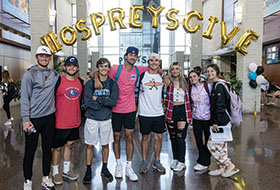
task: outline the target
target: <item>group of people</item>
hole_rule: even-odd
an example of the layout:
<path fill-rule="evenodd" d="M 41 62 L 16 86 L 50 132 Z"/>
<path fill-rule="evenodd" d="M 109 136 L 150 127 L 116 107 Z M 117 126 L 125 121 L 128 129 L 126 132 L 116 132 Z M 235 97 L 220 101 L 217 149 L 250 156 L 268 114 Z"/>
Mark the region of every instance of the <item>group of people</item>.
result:
<path fill-rule="evenodd" d="M 126 161 L 125 175 L 132 181 L 137 181 L 138 177 L 132 167 L 132 160 L 134 148 L 133 139 L 136 116 L 138 115 L 142 138 L 141 143 L 142 161 L 139 165 L 139 174 L 145 174 L 149 168 L 147 157 L 150 135 L 153 131 L 154 141 L 153 148 L 155 157 L 152 163 L 152 168 L 161 173 L 165 173 L 166 169 L 161 163 L 160 158 L 163 133 L 168 130 L 170 138 L 173 156 L 173 160 L 170 164 L 170 168 L 175 172 L 183 171 L 186 167 L 185 161 L 186 147 L 185 141 L 188 125 L 192 124 L 199 154 L 194 170 L 204 170 L 209 167 L 211 155 L 216 159 L 219 167 L 215 170 L 209 172 L 209 175 L 216 176 L 230 177 L 239 171 L 228 157 L 227 142 L 218 142 L 211 139 L 210 130 L 219 131 L 219 126 L 230 126 L 230 98 L 225 86 L 220 83 L 230 85 L 219 77 L 220 72 L 217 65 L 212 64 L 207 67 L 207 78 L 212 81 L 212 85 L 200 80 L 200 72 L 196 69 L 190 71 L 188 81 L 184 76 L 182 68 L 178 62 L 171 63 L 167 77 L 160 68 L 160 56 L 154 52 L 148 56 L 148 67 L 134 65 L 138 58 L 139 50 L 135 47 L 128 47 L 125 54 L 125 63 L 121 65 L 112 65 L 108 59 L 100 58 L 96 64 L 97 71 L 92 78 L 86 82 L 78 77 L 79 65 L 76 57 L 71 56 L 66 59 L 64 67 L 64 75 L 60 76 L 56 71 L 48 68 L 51 58 L 51 53 L 48 47 L 40 46 L 36 53 L 37 65 L 30 68 L 23 76 L 21 87 L 21 112 L 25 134 L 25 150 L 23 168 L 25 180 L 24 185 L 25 190 L 32 190 L 32 167 L 39 135 L 41 133 L 43 157 L 43 171 L 42 186 L 46 189 L 53 189 L 55 185 L 63 184 L 63 177 L 70 180 L 75 180 L 80 176 L 71 169 L 72 148 L 75 140 L 79 139 L 79 127 L 81 123 L 81 114 L 80 110 L 81 104 L 86 104 L 84 132 L 84 141 L 86 145 L 86 170 L 83 179 L 83 183 L 87 184 L 92 182 L 92 171 L 93 147 L 97 145 L 99 140 L 102 147 L 102 165 L 101 174 L 106 180 L 113 181 L 113 176 L 108 168 L 109 145 L 113 143 L 113 149 L 116 159 L 115 178 L 123 178 L 123 168 L 120 153 L 121 149 L 120 145 L 122 130 L 125 134 L 126 150 Z M 62 176 L 59 172 L 60 155 L 64 146 Z M 162 104 L 164 88 L 166 91 L 165 110 Z M 49 178 L 51 166 L 53 176 Z"/>

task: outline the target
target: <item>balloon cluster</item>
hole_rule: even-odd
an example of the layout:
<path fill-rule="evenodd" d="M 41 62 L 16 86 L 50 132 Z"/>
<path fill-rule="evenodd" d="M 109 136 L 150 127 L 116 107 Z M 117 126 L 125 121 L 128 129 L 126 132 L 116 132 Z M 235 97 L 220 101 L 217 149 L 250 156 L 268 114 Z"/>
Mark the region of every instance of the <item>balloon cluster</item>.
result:
<path fill-rule="evenodd" d="M 264 71 L 264 67 L 262 66 L 257 66 L 257 64 L 255 63 L 250 63 L 249 68 L 250 71 L 248 75 L 250 79 L 249 85 L 253 88 L 257 88 L 257 86 L 262 84 L 265 80 L 264 76 L 262 74 Z"/>

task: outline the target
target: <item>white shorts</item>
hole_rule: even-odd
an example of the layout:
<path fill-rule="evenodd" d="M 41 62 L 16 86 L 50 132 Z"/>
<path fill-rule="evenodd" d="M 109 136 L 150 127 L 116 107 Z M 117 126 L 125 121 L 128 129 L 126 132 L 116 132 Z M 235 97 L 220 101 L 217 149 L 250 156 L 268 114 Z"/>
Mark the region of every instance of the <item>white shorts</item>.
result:
<path fill-rule="evenodd" d="M 113 131 L 112 126 L 111 119 L 104 121 L 99 121 L 87 118 L 85 124 L 84 130 L 85 144 L 92 145 L 97 145 L 99 137 L 100 137 L 100 141 L 99 142 L 103 145 L 105 145 L 110 144 L 114 142 L 113 137 Z"/>

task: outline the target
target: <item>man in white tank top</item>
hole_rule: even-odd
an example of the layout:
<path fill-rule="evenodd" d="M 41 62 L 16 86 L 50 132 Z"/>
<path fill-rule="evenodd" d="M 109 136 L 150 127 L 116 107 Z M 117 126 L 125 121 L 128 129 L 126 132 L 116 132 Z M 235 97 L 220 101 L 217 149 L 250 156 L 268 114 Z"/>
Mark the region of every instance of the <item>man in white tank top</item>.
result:
<path fill-rule="evenodd" d="M 156 170 L 161 173 L 165 173 L 165 169 L 160 162 L 160 155 L 162 143 L 162 134 L 166 131 L 165 126 L 165 121 L 163 109 L 162 104 L 162 97 L 163 81 L 162 77 L 158 74 L 158 70 L 160 65 L 160 59 L 158 54 L 153 53 L 148 56 L 148 70 L 140 76 L 139 99 L 139 103 L 138 108 L 140 127 L 140 131 L 142 135 L 141 147 L 142 153 L 142 161 L 141 165 L 139 169 L 139 173 L 143 174 L 147 172 L 148 168 L 147 154 L 148 150 L 150 132 L 154 132 L 154 145 L 153 147 L 155 155 L 155 158 L 153 162 L 152 167 Z"/>

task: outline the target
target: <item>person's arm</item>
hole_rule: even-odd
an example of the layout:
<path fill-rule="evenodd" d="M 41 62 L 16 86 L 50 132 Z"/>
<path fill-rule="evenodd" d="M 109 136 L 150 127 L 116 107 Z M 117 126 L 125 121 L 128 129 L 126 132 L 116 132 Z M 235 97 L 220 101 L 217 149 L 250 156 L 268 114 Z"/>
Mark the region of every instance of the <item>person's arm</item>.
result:
<path fill-rule="evenodd" d="M 216 110 L 217 116 L 213 122 L 213 125 L 225 122 L 223 120 L 225 119 L 224 116 L 226 114 L 225 112 L 227 108 L 227 97 L 226 92 L 227 94 L 225 87 L 224 88 L 223 84 L 218 84 L 216 88 L 216 97 L 217 95 Z"/>
<path fill-rule="evenodd" d="M 170 84 L 170 80 L 169 80 L 168 76 L 165 75 L 162 69 L 159 69 L 158 72 L 162 78 L 166 87 L 167 86 Z"/>
<path fill-rule="evenodd" d="M 185 94 L 186 108 L 185 112 L 186 110 L 186 119 L 188 124 L 191 124 L 192 123 L 192 119 L 191 108 L 190 102 L 188 89 L 186 87 Z"/>
<path fill-rule="evenodd" d="M 95 89 L 102 89 L 103 87 L 101 82 L 99 78 L 99 73 L 100 72 L 96 71 L 93 73 L 94 81 Z"/>
<path fill-rule="evenodd" d="M 84 99 L 86 106 L 94 110 L 100 110 L 102 108 L 102 104 L 99 102 L 102 102 L 102 98 L 98 97 L 94 98 L 93 93 L 93 84 L 92 80 L 90 80 L 86 83 L 85 90 Z"/>
<path fill-rule="evenodd" d="M 109 107 L 114 107 L 117 103 L 118 98 L 119 94 L 119 91 L 118 86 L 114 81 L 114 84 L 113 84 L 110 96 L 106 97 L 105 97 L 103 105 Z"/>
<path fill-rule="evenodd" d="M 32 80 L 31 75 L 30 75 L 27 73 L 25 73 L 22 79 L 21 86 L 21 114 L 23 122 L 22 121 L 23 131 L 27 132 L 29 130 L 30 126 L 33 126 L 32 122 L 30 120 L 30 106 L 31 104 L 30 100 L 32 93 Z"/>

